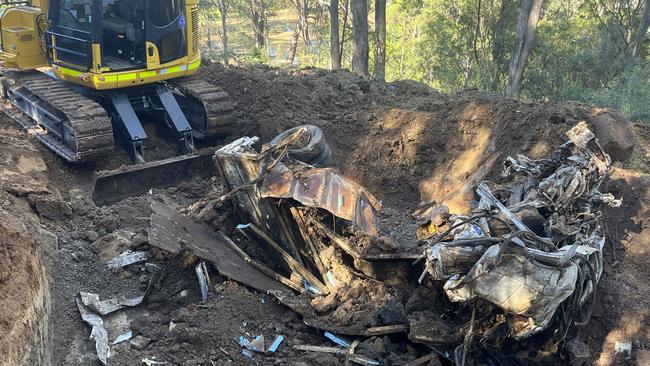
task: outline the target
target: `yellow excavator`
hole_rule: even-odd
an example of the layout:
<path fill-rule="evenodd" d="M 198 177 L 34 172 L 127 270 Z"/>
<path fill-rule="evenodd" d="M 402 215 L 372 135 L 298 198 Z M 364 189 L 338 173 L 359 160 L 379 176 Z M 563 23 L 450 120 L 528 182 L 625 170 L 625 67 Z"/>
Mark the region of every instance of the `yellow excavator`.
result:
<path fill-rule="evenodd" d="M 4 0 L 0 3 L 0 93 L 3 111 L 54 152 L 69 162 L 89 162 L 104 158 L 114 152 L 114 141 L 120 143 L 134 163 L 132 167 L 108 174 L 100 174 L 96 183 L 95 199 L 107 203 L 154 186 L 172 184 L 206 168 L 206 160 L 196 154 L 194 140 L 217 136 L 224 131 L 231 130 L 236 121 L 233 115 L 233 105 L 227 93 L 216 86 L 192 76 L 198 71 L 200 64 L 198 17 L 198 0 L 34 0 L 26 1 Z M 147 137 L 142 120 L 156 121 L 165 126 L 179 143 L 180 155 L 164 161 L 145 163 L 144 144 Z"/>

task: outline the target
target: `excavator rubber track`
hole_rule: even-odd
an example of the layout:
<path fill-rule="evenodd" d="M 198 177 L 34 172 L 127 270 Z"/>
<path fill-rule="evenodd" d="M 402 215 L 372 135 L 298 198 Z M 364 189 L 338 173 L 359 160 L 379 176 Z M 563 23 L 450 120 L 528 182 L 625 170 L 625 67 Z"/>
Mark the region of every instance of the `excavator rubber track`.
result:
<path fill-rule="evenodd" d="M 185 78 L 171 80 L 167 82 L 186 96 L 188 98 L 192 98 L 195 103 L 202 105 L 205 115 L 205 126 L 199 126 L 193 124 L 193 133 L 198 139 L 227 135 L 233 132 L 236 127 L 236 119 L 233 114 L 235 106 L 230 97 L 224 90 L 210 83 L 200 79 L 197 75 Z"/>
<path fill-rule="evenodd" d="M 2 83 L 4 89 L 2 96 L 9 99 L 11 105 L 2 107 L 4 113 L 27 130 L 33 131 L 36 137 L 49 148 L 69 162 L 87 162 L 97 160 L 110 154 L 114 148 L 113 130 L 110 118 L 104 108 L 95 101 L 71 88 L 64 83 L 40 72 L 24 72 L 18 73 L 4 71 Z M 60 119 L 61 130 L 57 131 L 36 121 L 33 116 L 36 109 Z M 21 108 L 16 98 L 30 106 L 27 111 Z"/>

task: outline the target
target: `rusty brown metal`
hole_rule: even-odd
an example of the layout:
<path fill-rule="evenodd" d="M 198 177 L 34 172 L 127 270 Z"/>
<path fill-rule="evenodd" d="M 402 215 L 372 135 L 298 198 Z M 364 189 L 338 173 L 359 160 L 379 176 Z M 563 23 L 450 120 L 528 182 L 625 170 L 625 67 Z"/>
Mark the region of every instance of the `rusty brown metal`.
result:
<path fill-rule="evenodd" d="M 376 214 L 381 208 L 381 202 L 359 185 L 351 180 L 344 177 L 331 168 L 314 168 L 310 166 L 298 166 L 291 169 L 281 164 L 274 168 L 262 182 L 260 188 L 261 197 L 284 198 L 291 198 L 306 206 L 322 208 L 338 217 L 349 221 L 370 235 L 377 235 Z"/>

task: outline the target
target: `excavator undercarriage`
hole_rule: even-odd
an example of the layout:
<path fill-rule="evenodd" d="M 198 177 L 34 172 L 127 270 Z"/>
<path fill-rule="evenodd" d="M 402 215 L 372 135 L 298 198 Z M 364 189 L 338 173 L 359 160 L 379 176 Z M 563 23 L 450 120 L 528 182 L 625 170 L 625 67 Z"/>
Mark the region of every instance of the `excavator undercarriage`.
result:
<path fill-rule="evenodd" d="M 212 168 L 209 158 L 198 154 L 194 145 L 194 138 L 201 139 L 217 136 L 230 129 L 235 122 L 233 115 L 233 105 L 227 93 L 213 85 L 193 77 L 178 79 L 132 88 L 108 91 L 96 91 L 66 83 L 41 72 L 22 72 L 4 71 L 0 79 L 1 95 L 5 102 L 0 107 L 2 111 L 45 145 L 68 162 L 77 163 L 96 161 L 114 153 L 114 144 L 119 143 L 135 165 L 113 171 L 97 172 L 94 197 L 98 204 L 108 204 L 129 196 L 142 193 L 149 189 L 173 185 L 196 176 L 209 174 Z M 153 121 L 166 127 L 178 144 L 179 155 L 169 159 L 147 162 L 144 147 L 148 137 L 141 120 Z"/>

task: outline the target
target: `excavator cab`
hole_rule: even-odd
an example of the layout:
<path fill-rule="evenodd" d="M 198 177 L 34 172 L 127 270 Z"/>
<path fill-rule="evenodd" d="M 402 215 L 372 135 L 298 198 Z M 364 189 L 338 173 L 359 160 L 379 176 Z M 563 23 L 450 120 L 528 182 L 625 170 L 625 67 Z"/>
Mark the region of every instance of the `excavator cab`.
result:
<path fill-rule="evenodd" d="M 179 60 L 188 55 L 188 45 L 186 9 L 184 0 L 63 0 L 52 3 L 49 11 L 52 27 L 48 35 L 49 47 L 56 52 L 55 60 L 61 63 L 68 63 L 108 71 L 132 70 L 144 67 L 146 68 Z M 102 55 L 93 55 L 93 45 L 98 45 Z M 147 65 L 151 61 L 156 65 Z M 98 18 L 102 21 L 92 21 Z"/>
<path fill-rule="evenodd" d="M 49 9 L 50 28 L 46 33 L 48 57 L 58 78 L 99 90 L 105 90 L 152 83 L 190 75 L 197 71 L 200 62 L 198 44 L 198 21 L 196 0 L 59 0 L 51 3 Z"/>

